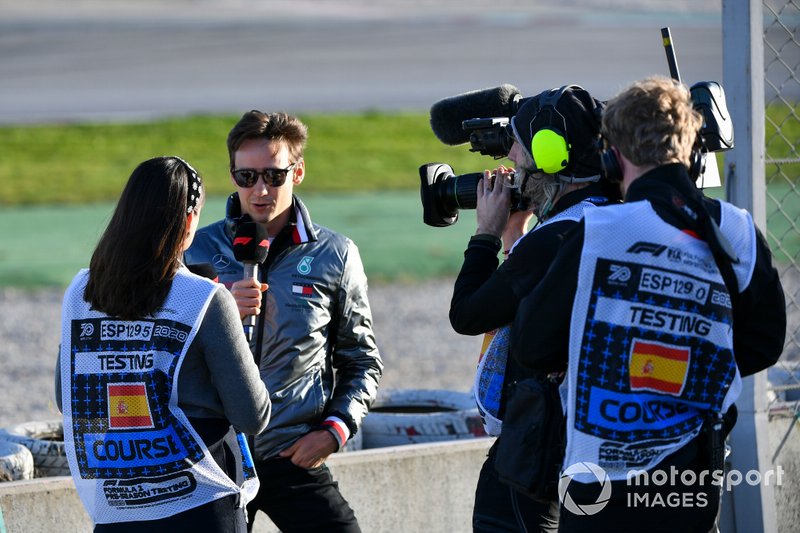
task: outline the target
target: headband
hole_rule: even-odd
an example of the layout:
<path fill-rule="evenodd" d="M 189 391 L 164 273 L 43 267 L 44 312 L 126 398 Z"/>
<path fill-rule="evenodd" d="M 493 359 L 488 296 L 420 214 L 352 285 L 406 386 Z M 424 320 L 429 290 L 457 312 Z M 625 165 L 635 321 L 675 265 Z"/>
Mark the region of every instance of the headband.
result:
<path fill-rule="evenodd" d="M 195 169 L 183 159 L 177 156 L 172 156 L 182 163 L 186 169 L 189 177 L 188 179 L 187 198 L 187 215 L 195 211 L 202 195 L 202 179 Z"/>

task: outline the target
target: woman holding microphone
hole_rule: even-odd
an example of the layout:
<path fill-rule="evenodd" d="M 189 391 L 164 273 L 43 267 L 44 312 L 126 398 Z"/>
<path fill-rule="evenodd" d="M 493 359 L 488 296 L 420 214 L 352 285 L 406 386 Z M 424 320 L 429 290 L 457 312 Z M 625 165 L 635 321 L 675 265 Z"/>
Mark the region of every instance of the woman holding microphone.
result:
<path fill-rule="evenodd" d="M 56 398 L 64 414 L 65 446 L 75 486 L 98 532 L 139 531 L 245 531 L 244 500 L 257 482 L 244 438 L 235 431 L 254 434 L 266 427 L 270 413 L 269 396 L 252 358 L 232 295 L 219 284 L 191 273 L 180 260 L 194 238 L 204 200 L 201 178 L 191 166 L 178 157 L 157 157 L 141 163 L 131 175 L 111 219 L 92 256 L 90 268 L 79 271 L 64 295 L 62 315 L 62 340 L 56 379 Z"/>

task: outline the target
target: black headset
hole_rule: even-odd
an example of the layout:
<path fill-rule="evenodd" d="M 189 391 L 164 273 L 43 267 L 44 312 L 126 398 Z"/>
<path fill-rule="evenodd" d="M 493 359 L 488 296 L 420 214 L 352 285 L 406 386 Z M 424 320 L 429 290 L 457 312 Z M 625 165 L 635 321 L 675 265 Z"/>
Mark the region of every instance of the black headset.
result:
<path fill-rule="evenodd" d="M 598 149 L 600 153 L 601 165 L 602 173 L 606 180 L 613 183 L 620 183 L 623 179 L 623 175 L 622 170 L 616 155 L 610 147 L 606 147 L 604 138 L 601 136 L 598 140 Z"/>
<path fill-rule="evenodd" d="M 599 147 L 602 171 L 605 178 L 612 183 L 618 183 L 622 181 L 623 175 L 616 153 L 609 147 L 604 147 L 604 140 L 601 135 L 599 142 Z M 688 170 L 689 176 L 694 183 L 704 171 L 705 163 L 703 156 L 703 143 L 699 132 L 690 155 L 690 162 Z"/>
<path fill-rule="evenodd" d="M 531 136 L 530 151 L 537 169 L 549 174 L 557 174 L 569 165 L 569 145 L 565 117 L 555 108 L 560 99 L 566 91 L 574 88 L 581 89 L 578 85 L 565 85 L 557 89 L 553 89 L 542 92 L 539 96 L 539 108 L 529 125 Z"/>

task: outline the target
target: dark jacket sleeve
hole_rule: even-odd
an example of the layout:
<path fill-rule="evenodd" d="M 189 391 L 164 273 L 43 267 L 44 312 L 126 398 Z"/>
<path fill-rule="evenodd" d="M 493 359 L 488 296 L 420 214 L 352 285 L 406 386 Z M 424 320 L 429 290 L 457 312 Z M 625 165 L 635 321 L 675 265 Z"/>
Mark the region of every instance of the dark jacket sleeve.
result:
<path fill-rule="evenodd" d="M 470 239 L 468 246 L 464 253 L 464 262 L 455 282 L 449 315 L 451 325 L 457 333 L 465 335 L 478 335 L 509 323 L 514 316 L 517 302 L 509 284 L 502 277 L 494 276 L 499 262 L 497 255 L 501 247 L 500 239 L 491 239 L 484 236 L 476 236 Z"/>
<path fill-rule="evenodd" d="M 497 254 L 500 248 L 499 238 L 495 244 L 476 236 L 471 239 L 465 252 L 464 262 L 455 283 L 449 316 L 452 327 L 458 333 L 466 335 L 478 335 L 508 324 L 514 320 L 520 302 L 539 282 L 544 275 L 563 241 L 564 235 L 576 225 L 574 221 L 567 220 L 552 223 L 526 235 L 519 241 L 511 254 L 498 268 Z"/>
<path fill-rule="evenodd" d="M 582 222 L 565 235 L 563 243 L 545 275 L 529 295 L 522 299 L 512 329 L 510 352 L 512 356 L 522 367 L 533 370 L 547 372 L 559 372 L 564 370 L 567 364 L 572 310 L 577 288 L 578 274 L 584 234 L 584 227 Z"/>
<path fill-rule="evenodd" d="M 780 357 L 784 346 L 786 330 L 786 311 L 784 294 L 779 275 L 772 263 L 771 253 L 761 232 L 756 229 L 756 261 L 750 284 L 739 294 L 733 298 L 734 329 L 734 355 L 741 375 L 745 376 L 753 374 L 774 364 Z"/>
<path fill-rule="evenodd" d="M 342 276 L 333 310 L 334 324 L 336 331 L 331 362 L 336 371 L 336 382 L 332 397 L 326 409 L 325 416 L 336 416 L 346 423 L 352 434 L 356 433 L 371 404 L 375 400 L 383 368 L 382 360 L 375 341 L 371 311 L 368 299 L 368 289 L 367 280 L 358 250 L 354 243 L 349 242 Z"/>

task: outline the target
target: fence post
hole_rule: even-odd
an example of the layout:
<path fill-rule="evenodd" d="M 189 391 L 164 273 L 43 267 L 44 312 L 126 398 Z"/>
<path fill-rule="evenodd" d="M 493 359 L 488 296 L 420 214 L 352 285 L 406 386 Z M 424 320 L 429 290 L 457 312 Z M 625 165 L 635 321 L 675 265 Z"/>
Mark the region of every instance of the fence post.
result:
<path fill-rule="evenodd" d="M 725 154 L 726 194 L 729 201 L 749 211 L 758 227 L 766 234 L 765 155 L 763 9 L 762 0 L 723 0 L 722 8 L 723 74 L 728 106 L 734 125 L 735 148 Z M 752 469 L 762 473 L 770 469 L 766 388 L 766 371 L 743 379 L 743 391 L 738 401 L 739 419 L 730 436 L 731 449 L 730 466 L 744 475 Z M 734 525 L 737 533 L 772 532 L 778 530 L 773 485 L 741 483 L 732 493 Z"/>

